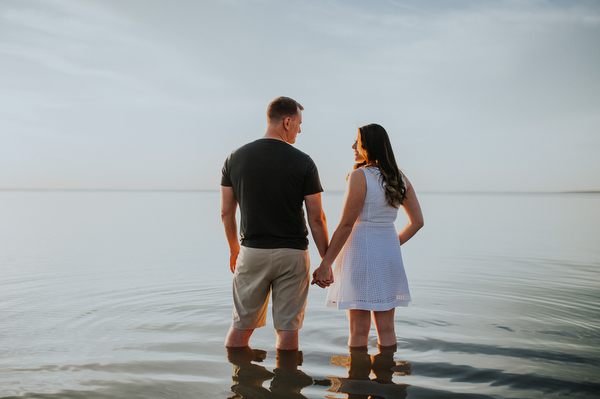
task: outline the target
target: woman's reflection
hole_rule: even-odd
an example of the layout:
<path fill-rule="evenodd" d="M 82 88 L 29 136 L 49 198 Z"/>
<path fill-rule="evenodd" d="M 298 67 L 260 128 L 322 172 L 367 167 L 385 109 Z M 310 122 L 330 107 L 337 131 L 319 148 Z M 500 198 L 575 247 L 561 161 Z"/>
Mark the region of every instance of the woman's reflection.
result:
<path fill-rule="evenodd" d="M 366 347 L 349 347 L 349 356 L 332 356 L 331 365 L 345 366 L 348 370 L 348 378 L 329 377 L 332 381 L 332 385 L 328 390 L 332 392 L 343 393 L 350 399 L 403 398 L 407 397 L 406 388 L 410 385 L 404 384 L 394 384 L 393 375 L 400 376 L 411 375 L 410 363 L 394 361 L 394 354 L 396 350 L 396 345 L 390 346 L 378 346 L 379 351 L 376 355 L 370 356 Z M 375 378 L 370 378 L 372 373 Z"/>

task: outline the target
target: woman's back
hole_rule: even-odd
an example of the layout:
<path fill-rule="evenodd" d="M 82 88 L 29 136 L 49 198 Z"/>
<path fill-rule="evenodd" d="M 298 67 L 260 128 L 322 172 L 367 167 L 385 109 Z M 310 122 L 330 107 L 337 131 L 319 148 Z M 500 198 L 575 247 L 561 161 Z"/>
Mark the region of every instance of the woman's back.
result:
<path fill-rule="evenodd" d="M 382 180 L 380 172 L 378 168 L 373 166 L 367 166 L 362 168 L 364 172 L 367 184 L 367 190 L 362 210 L 357 222 L 392 223 L 396 220 L 398 209 L 390 206 L 387 201 L 384 188 L 382 184 Z"/>
<path fill-rule="evenodd" d="M 378 167 L 362 167 L 368 185 L 361 213 L 349 237 L 335 262 L 334 273 L 334 282 L 330 287 L 326 305 L 340 309 L 355 309 L 379 311 L 386 311 L 397 306 L 410 306 L 411 300 L 408 285 L 402 261 L 400 243 L 394 224 L 398 210 L 388 205 Z"/>

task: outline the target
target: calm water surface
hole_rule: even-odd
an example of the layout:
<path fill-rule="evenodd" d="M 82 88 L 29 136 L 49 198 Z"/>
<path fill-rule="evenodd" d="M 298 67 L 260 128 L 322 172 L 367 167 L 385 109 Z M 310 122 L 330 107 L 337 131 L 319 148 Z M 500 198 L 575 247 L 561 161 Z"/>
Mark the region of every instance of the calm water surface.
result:
<path fill-rule="evenodd" d="M 223 345 L 231 314 L 231 274 L 228 269 L 228 251 L 219 218 L 218 192 L 120 192 L 0 191 L 0 398 L 364 398 L 371 397 L 396 398 L 600 398 L 600 195 L 594 194 L 420 194 L 427 226 L 402 248 L 414 305 L 396 310 L 398 351 L 378 354 L 373 332 L 368 354 L 348 354 L 345 313 L 323 307 L 326 291 L 312 286 L 304 326 L 300 333 L 302 364 L 289 370 L 278 364 L 271 326 L 257 330 L 251 340 L 252 352 L 228 355 Z M 331 232 L 339 219 L 342 193 L 323 195 Z M 313 268 L 319 264 L 315 247 L 311 247 Z"/>

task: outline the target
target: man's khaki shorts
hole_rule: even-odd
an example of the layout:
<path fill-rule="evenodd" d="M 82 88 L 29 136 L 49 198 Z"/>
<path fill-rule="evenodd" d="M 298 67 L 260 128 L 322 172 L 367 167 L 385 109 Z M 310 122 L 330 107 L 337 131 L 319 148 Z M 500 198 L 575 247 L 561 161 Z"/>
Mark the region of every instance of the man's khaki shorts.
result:
<path fill-rule="evenodd" d="M 267 249 L 250 248 L 242 246 L 237 260 L 233 283 L 233 327 L 242 330 L 254 329 L 266 325 L 266 317 L 270 293 L 273 293 L 272 306 L 274 329 L 291 331 L 297 330 L 302 326 L 309 287 L 309 279 L 310 263 L 308 250 L 302 250 L 285 248 Z"/>

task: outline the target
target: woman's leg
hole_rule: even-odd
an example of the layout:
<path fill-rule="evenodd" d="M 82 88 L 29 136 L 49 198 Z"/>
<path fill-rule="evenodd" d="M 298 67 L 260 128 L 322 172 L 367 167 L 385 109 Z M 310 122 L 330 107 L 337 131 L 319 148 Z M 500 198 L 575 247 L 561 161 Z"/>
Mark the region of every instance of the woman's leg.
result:
<path fill-rule="evenodd" d="M 348 378 L 356 380 L 369 380 L 370 375 L 371 371 L 371 359 L 369 355 L 367 346 L 362 346 L 358 347 L 349 347 L 349 355 L 347 359 L 346 367 L 348 368 Z"/>
<path fill-rule="evenodd" d="M 394 322 L 394 318 L 395 308 L 387 311 L 377 311 L 373 312 L 374 316 L 374 320 L 377 332 L 379 345 L 383 346 L 387 346 L 396 345 L 397 341 L 395 333 Z"/>
<path fill-rule="evenodd" d="M 347 315 L 349 323 L 349 337 L 348 346 L 353 347 L 368 346 L 368 338 L 371 325 L 371 316 L 370 311 L 353 309 L 347 311 Z"/>

